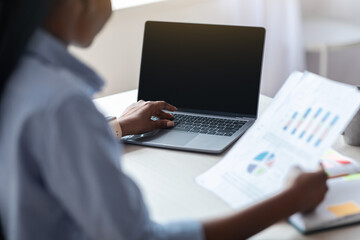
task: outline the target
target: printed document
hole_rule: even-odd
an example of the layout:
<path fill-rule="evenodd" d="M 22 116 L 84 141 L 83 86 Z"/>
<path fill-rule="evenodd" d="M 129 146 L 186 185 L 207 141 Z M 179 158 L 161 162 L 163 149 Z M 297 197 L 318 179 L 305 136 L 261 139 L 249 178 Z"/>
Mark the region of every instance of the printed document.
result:
<path fill-rule="evenodd" d="M 289 78 L 264 113 L 239 141 L 232 148 L 222 161 L 196 179 L 199 184 L 215 194 L 235 209 L 243 208 L 276 194 L 284 188 L 289 170 L 297 165 L 307 171 L 312 171 L 317 169 L 319 165 L 319 160 L 325 151 L 329 148 L 353 117 L 359 108 L 360 102 L 360 94 L 355 87 L 329 80 L 308 72 L 304 73 L 294 72 Z"/>

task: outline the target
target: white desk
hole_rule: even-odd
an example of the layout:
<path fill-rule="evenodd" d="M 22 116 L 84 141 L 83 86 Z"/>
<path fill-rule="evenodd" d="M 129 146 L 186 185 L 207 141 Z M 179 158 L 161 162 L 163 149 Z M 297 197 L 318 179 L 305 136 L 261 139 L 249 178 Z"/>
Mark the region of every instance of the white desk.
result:
<path fill-rule="evenodd" d="M 234 211 L 221 200 L 214 195 L 195 183 L 194 179 L 199 175 L 221 160 L 225 153 L 221 155 L 213 155 L 135 146 L 131 145 L 125 145 L 122 160 L 122 164 L 126 172 L 131 175 L 141 188 L 153 219 L 161 222 L 181 219 L 186 218 L 205 219 L 212 217 L 220 216 Z M 306 236 L 301 235 L 291 226 L 285 220 L 254 236 L 254 239 L 325 239 L 329 240 L 334 239 L 357 239 L 360 234 L 360 225 L 351 226 Z M 127 92 L 118 94 L 94 100 L 98 108 L 106 115 L 114 115 L 119 116 L 127 106 L 136 101 L 137 90 Z M 341 136 L 333 147 L 342 153 L 354 158 L 359 158 L 360 148 L 348 146 L 343 141 Z M 260 101 L 260 113 L 262 113 L 271 100 L 269 97 L 261 96 Z"/>

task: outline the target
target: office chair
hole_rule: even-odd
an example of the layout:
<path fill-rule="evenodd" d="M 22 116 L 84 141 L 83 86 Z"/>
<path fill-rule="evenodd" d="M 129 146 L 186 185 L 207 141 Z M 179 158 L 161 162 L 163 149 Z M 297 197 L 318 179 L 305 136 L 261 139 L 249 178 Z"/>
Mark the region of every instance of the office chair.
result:
<path fill-rule="evenodd" d="M 325 77 L 328 77 L 328 58 L 330 51 L 339 50 L 356 46 L 360 46 L 360 24 L 337 19 L 333 19 L 329 17 L 314 17 L 312 18 L 305 19 L 304 24 L 305 45 L 308 52 L 313 52 L 319 54 L 319 74 Z"/>

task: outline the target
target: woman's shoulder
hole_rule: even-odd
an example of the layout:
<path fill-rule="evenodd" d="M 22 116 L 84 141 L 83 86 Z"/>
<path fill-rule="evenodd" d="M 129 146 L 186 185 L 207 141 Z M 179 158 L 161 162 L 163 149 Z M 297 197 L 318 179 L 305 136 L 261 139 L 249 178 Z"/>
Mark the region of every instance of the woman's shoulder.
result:
<path fill-rule="evenodd" d="M 86 86 L 83 85 L 76 75 L 75 75 L 63 68 L 48 64 L 40 60 L 29 57 L 24 57 L 11 77 L 8 88 L 6 89 L 7 95 L 14 101 L 21 100 L 21 102 L 29 107 L 33 106 L 40 107 L 53 107 L 72 96 L 77 96 L 90 99 L 92 99 L 86 91 Z"/>

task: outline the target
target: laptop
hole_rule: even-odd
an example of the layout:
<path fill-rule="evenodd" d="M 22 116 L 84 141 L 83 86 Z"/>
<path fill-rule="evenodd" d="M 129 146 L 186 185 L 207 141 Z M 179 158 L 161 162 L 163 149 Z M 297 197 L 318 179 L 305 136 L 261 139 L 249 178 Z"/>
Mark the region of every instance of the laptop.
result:
<path fill-rule="evenodd" d="M 149 21 L 145 25 L 138 98 L 147 101 L 163 100 L 175 106 L 179 109 L 174 115 L 175 128 L 163 129 L 143 134 L 128 136 L 122 139 L 127 143 L 156 147 L 210 153 L 221 153 L 234 142 L 253 124 L 257 117 L 265 33 L 265 28 L 252 27 L 216 25 Z"/>

